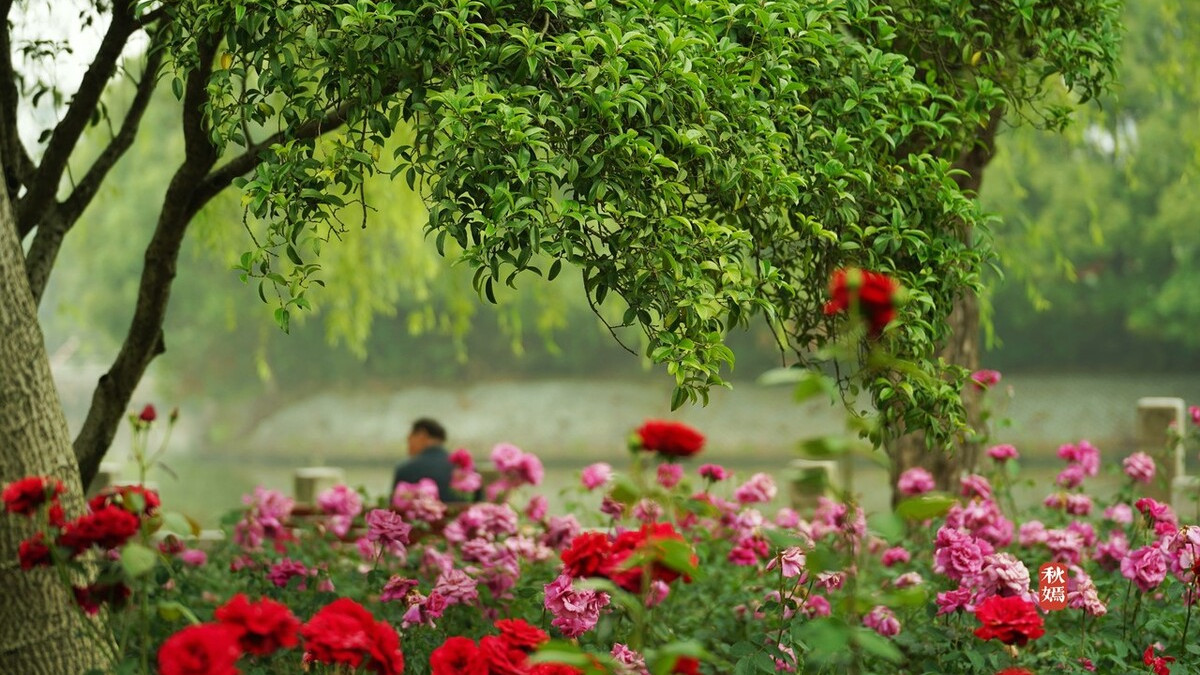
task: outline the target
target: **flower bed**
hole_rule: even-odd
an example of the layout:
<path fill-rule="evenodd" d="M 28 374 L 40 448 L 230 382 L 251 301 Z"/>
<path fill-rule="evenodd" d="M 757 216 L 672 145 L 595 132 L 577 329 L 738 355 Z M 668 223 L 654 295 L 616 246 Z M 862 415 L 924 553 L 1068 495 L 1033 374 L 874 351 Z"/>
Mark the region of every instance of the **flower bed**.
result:
<path fill-rule="evenodd" d="M 1100 451 L 1083 441 L 1059 450 L 1065 465 L 1041 508 L 1014 514 L 1008 495 L 1019 454 L 1010 445 L 991 448 L 989 474 L 963 476 L 959 495 L 937 494 L 921 469 L 901 475 L 898 488 L 910 497 L 893 513 L 867 516 L 852 502 L 821 499 L 814 513 L 758 511 L 775 496 L 774 479 L 762 473 L 740 480 L 718 465 L 682 465 L 704 442 L 693 430 L 654 424 L 635 437 L 633 472 L 623 476 L 598 463 L 582 470 L 578 492 L 602 491 L 603 503 L 596 512 L 551 514 L 537 489 L 536 458 L 511 446 L 500 445 L 492 457 L 506 482 L 485 501 L 449 514 L 430 485 L 401 485 L 389 504 L 369 507 L 367 497 L 340 485 L 319 496 L 319 515 L 296 520 L 288 497 L 260 488 L 225 523 L 229 540 L 203 552 L 190 544 L 193 527 L 177 514 L 161 513 L 157 494 L 135 486 L 115 488 L 91 500 L 88 513 L 69 520 L 58 506 L 60 485 L 34 476 L 7 486 L 2 497 L 12 516 L 34 518 L 40 531 L 21 546 L 20 563 L 25 570 L 57 564 L 74 586 L 81 611 L 99 617 L 106 606 L 117 638 L 114 657 L 129 664 L 156 662 L 163 674 L 337 672 L 471 674 L 506 673 L 672 673 L 838 672 L 850 668 L 862 673 L 1190 672 L 1199 648 L 1188 639 L 1196 580 L 1200 527 L 1182 524 L 1168 506 L 1136 495 L 1138 487 L 1154 479 L 1154 461 L 1136 454 L 1122 462 L 1128 482 L 1111 503 L 1097 504 L 1086 492 L 1087 481 L 1100 471 Z M 1050 591 L 1038 571 L 1048 562 L 1062 565 L 1061 610 L 1038 591 Z M 458 455 L 462 484 L 474 486 L 474 463 Z"/>

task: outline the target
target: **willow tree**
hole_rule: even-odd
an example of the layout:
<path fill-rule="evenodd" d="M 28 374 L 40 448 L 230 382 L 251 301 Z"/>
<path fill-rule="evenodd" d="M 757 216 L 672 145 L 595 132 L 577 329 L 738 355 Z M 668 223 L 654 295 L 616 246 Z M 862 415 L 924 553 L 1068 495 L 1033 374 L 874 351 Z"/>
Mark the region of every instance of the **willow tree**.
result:
<path fill-rule="evenodd" d="M 89 9 L 106 31 L 91 64 L 37 148 L 27 148 L 16 122 L 42 88 L 28 59 L 55 52 L 43 43 L 14 44 L 9 20 L 0 25 L 0 161 L 12 210 L 0 219 L 0 290 L 4 295 L 0 383 L 0 481 L 52 470 L 76 491 L 94 475 L 142 375 L 170 341 L 163 330 L 180 248 L 198 211 L 231 185 L 241 191 L 245 212 L 227 225 L 247 232 L 239 270 L 284 329 L 321 294 L 320 251 L 370 225 L 369 177 L 385 173 L 419 191 L 428 209 L 427 233 L 443 251 L 453 241 L 483 297 L 531 275 L 578 274 L 590 304 L 621 303 L 624 324 L 645 332 L 648 355 L 675 377 L 675 404 L 703 398 L 734 358 L 722 340 L 727 330 L 762 315 L 799 355 L 836 334 L 834 321 L 820 312 L 830 271 L 850 264 L 896 275 L 909 294 L 897 322 L 878 338 L 924 376 L 897 388 L 893 377 L 875 384 L 901 392 L 889 410 L 944 437 L 962 426 L 958 395 L 935 356 L 953 300 L 976 283 L 983 252 L 968 237 L 979 216 L 953 175 L 943 139 L 965 139 L 988 122 L 1003 93 L 980 85 L 956 100 L 903 51 L 899 28 L 914 28 L 912 10 L 844 0 L 784 0 L 741 5 L 723 0 L 566 1 L 460 0 L 399 4 L 366 0 L 342 4 L 264 0 L 185 0 L 162 3 L 116 1 Z M 55 397 L 35 314 L 64 238 L 86 223 L 85 210 L 136 135 L 148 100 L 161 83 L 181 99 L 182 161 L 162 172 L 167 185 L 148 244 L 128 332 L 108 371 L 99 379 L 88 415 L 71 444 Z M 17 673 L 81 672 L 102 656 L 95 639 L 79 639 L 79 614 L 40 570 L 24 574 L 10 561 L 0 568 L 0 657 Z M 123 116 L 113 112 L 111 140 L 94 159 L 72 156 L 89 122 L 107 117 L 103 96 L 132 45 L 147 44 L 142 66 L 129 69 L 137 91 Z M 0 526 L 0 560 L 13 561 L 22 532 L 8 520 Z M 19 20 L 21 4 L 0 0 L 0 17 Z M 414 135 L 389 153 L 401 121 Z"/>

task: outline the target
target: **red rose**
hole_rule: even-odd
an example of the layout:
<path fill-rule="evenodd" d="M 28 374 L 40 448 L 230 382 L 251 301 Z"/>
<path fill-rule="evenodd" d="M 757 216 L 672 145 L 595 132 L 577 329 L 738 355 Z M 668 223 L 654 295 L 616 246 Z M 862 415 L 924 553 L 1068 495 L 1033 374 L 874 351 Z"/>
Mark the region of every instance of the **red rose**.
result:
<path fill-rule="evenodd" d="M 300 623 L 287 606 L 275 601 L 264 598 L 252 604 L 244 594 L 239 593 L 222 606 L 217 609 L 214 616 L 220 623 L 237 629 L 239 636 L 239 645 L 244 652 L 259 656 L 271 654 L 281 648 L 290 648 L 298 643 L 297 633 Z"/>
<path fill-rule="evenodd" d="M 583 675 L 583 671 L 577 668 L 565 664 L 555 663 L 542 663 L 534 665 L 527 671 L 529 675 Z"/>
<path fill-rule="evenodd" d="M 1003 670 L 995 674 L 997 675 L 1035 675 L 1030 671 L 1023 668 L 1015 668 L 1007 668 Z"/>
<path fill-rule="evenodd" d="M 236 631 L 224 625 L 208 623 L 187 627 L 175 633 L 164 642 L 158 653 L 159 671 L 161 675 L 237 675 L 238 671 L 235 665 L 241 654 L 237 641 Z"/>
<path fill-rule="evenodd" d="M 394 675 L 403 672 L 403 656 L 400 650 L 398 635 L 392 627 L 382 622 L 376 622 L 370 613 L 356 602 L 348 598 L 339 598 L 317 612 L 300 630 L 305 640 L 306 656 L 316 661 L 329 664 L 344 664 L 356 669 L 366 661 L 368 669 L 383 675 Z"/>
<path fill-rule="evenodd" d="M 532 651 L 550 639 L 547 633 L 521 619 L 503 619 L 495 621 L 495 627 L 500 630 L 502 636 L 510 645 L 528 651 Z"/>
<path fill-rule="evenodd" d="M 636 430 L 643 450 L 657 452 L 663 455 L 675 457 L 686 457 L 694 455 L 700 451 L 706 438 L 692 427 L 678 422 L 662 420 L 649 420 Z"/>
<path fill-rule="evenodd" d="M 581 533 L 572 539 L 568 548 L 561 553 L 565 573 L 574 578 L 597 576 L 601 576 L 601 570 L 612 551 L 612 543 L 607 534 L 593 531 Z"/>
<path fill-rule="evenodd" d="M 671 673 L 683 675 L 701 675 L 698 670 L 700 662 L 696 658 L 685 656 L 679 656 L 676 660 Z"/>
<path fill-rule="evenodd" d="M 45 543 L 43 534 L 39 532 L 33 537 L 20 543 L 18 553 L 21 569 L 27 570 L 40 566 L 48 566 L 52 564 L 51 551 Z"/>
<path fill-rule="evenodd" d="M 65 492 L 65 488 L 61 482 L 56 479 L 33 476 L 20 479 L 6 486 L 0 495 L 8 512 L 31 516 L 41 504 Z"/>
<path fill-rule="evenodd" d="M 59 545 L 71 549 L 75 555 L 94 545 L 109 549 L 121 546 L 139 530 L 139 518 L 122 507 L 110 505 L 88 514 L 68 523 L 59 539 Z"/>
<path fill-rule="evenodd" d="M 895 318 L 895 296 L 900 286 L 897 282 L 884 274 L 869 271 L 840 269 L 835 271 L 831 279 L 831 299 L 824 307 L 824 314 L 831 315 L 847 311 L 856 304 L 860 315 L 867 319 L 871 336 L 877 336 L 881 334 L 885 326 Z"/>
<path fill-rule="evenodd" d="M 489 675 L 488 661 L 474 641 L 465 637 L 450 637 L 431 653 L 430 658 L 431 675 Z"/>
<path fill-rule="evenodd" d="M 156 420 L 157 416 L 156 410 L 153 405 L 147 404 L 140 413 L 138 417 L 139 420 L 146 423 L 150 423 Z"/>
<path fill-rule="evenodd" d="M 108 486 L 89 501 L 89 505 L 93 511 L 98 511 L 106 506 L 118 505 L 125 507 L 128 511 L 150 515 L 161 505 L 160 497 L 156 492 L 139 485 Z"/>
<path fill-rule="evenodd" d="M 658 543 L 665 540 L 686 541 L 682 535 L 676 531 L 670 523 L 651 523 L 643 525 L 638 531 L 627 531 L 619 535 L 613 543 L 612 553 L 606 561 L 602 573 L 623 589 L 635 593 L 640 593 L 643 589 L 643 569 L 642 565 L 626 566 L 627 561 L 636 555 L 649 563 L 651 579 L 671 583 L 680 577 L 681 573 L 658 562 L 665 556 Z M 698 558 L 693 552 L 692 557 L 693 564 L 698 564 Z"/>
<path fill-rule="evenodd" d="M 977 637 L 986 640 L 997 639 L 1006 644 L 1023 646 L 1030 640 L 1036 639 L 1044 635 L 1043 619 L 1037 612 L 1034 604 L 1016 596 L 990 596 L 976 606 L 975 614 L 983 625 L 974 631 Z"/>
<path fill-rule="evenodd" d="M 526 675 L 526 668 L 527 652 L 511 644 L 501 636 L 485 636 L 479 641 L 480 650 L 487 662 L 489 675 Z"/>
<path fill-rule="evenodd" d="M 1160 657 L 1154 655 L 1155 649 L 1155 645 L 1149 645 L 1146 649 L 1143 655 L 1143 661 L 1145 665 L 1151 666 L 1156 675 L 1171 675 L 1168 664 L 1177 660 L 1173 657 L 1164 655 Z"/>
<path fill-rule="evenodd" d="M 76 602 L 87 614 L 94 615 L 98 613 L 102 604 L 110 604 L 115 608 L 120 608 L 130 596 L 132 590 L 123 583 L 119 582 L 113 584 L 93 584 L 86 587 L 74 587 L 73 590 Z"/>

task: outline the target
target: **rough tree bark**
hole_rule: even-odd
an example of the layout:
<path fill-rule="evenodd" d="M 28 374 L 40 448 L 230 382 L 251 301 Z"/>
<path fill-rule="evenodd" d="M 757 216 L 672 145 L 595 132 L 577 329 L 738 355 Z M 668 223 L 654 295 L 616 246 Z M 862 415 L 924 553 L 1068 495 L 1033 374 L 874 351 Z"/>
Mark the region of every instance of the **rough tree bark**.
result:
<path fill-rule="evenodd" d="M 28 475 L 53 475 L 63 481 L 68 490 L 64 505 L 69 513 L 82 511 L 82 489 L 67 426 L 52 376 L 27 277 L 7 189 L 0 189 L 0 485 Z M 89 638 L 87 620 L 53 570 L 41 568 L 23 572 L 17 563 L 19 543 L 33 533 L 25 518 L 1 513 L 10 522 L 0 529 L 0 672 L 27 675 L 56 675 L 80 673 L 107 666 L 100 644 Z"/>
<path fill-rule="evenodd" d="M 891 460 L 891 485 L 895 485 L 900 474 L 911 467 L 923 467 L 933 475 L 939 489 L 951 490 L 962 470 L 974 470 L 980 451 L 979 443 L 967 440 L 948 448 L 928 448 L 924 434 L 918 432 L 902 435 L 888 443 L 888 453 Z M 980 326 L 979 299 L 973 292 L 966 291 L 956 301 L 949 316 L 950 332 L 938 355 L 947 362 L 974 371 L 980 367 L 979 340 Z M 994 156 L 996 136 L 1003 118 L 1003 110 L 998 108 L 991 112 L 988 123 L 980 132 L 973 145 L 954 162 L 954 168 L 962 173 L 956 175 L 956 181 L 965 194 L 977 195 L 982 183 L 984 171 Z M 962 393 L 967 422 L 975 430 L 983 423 L 981 412 L 982 393 L 974 387 L 967 386 Z M 969 243 L 974 233 L 966 229 L 959 234 Z M 893 502 L 899 495 L 893 492 Z"/>

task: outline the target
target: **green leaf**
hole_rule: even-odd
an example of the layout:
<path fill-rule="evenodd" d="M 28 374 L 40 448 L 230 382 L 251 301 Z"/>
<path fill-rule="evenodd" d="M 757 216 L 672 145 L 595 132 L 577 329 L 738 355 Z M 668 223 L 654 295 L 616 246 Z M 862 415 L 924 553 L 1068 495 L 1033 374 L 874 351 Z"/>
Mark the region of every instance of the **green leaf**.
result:
<path fill-rule="evenodd" d="M 880 635 L 873 630 L 868 628 L 858 627 L 854 635 L 854 642 L 861 647 L 864 651 L 893 663 L 898 663 L 903 659 L 903 655 L 897 647 L 889 640 Z"/>
<path fill-rule="evenodd" d="M 945 515 L 953 505 L 957 503 L 957 499 L 948 495 L 937 493 L 928 493 L 906 499 L 896 506 L 895 513 L 901 517 L 910 520 L 921 521 Z"/>
<path fill-rule="evenodd" d="M 120 562 L 127 575 L 134 578 L 144 575 L 154 568 L 158 559 L 158 554 L 150 548 L 136 542 L 132 542 L 125 545 L 121 552 Z"/>
<path fill-rule="evenodd" d="M 867 520 L 870 529 L 884 539 L 890 542 L 895 542 L 901 539 L 905 536 L 905 524 L 902 518 L 894 513 L 877 513 L 871 515 Z"/>

